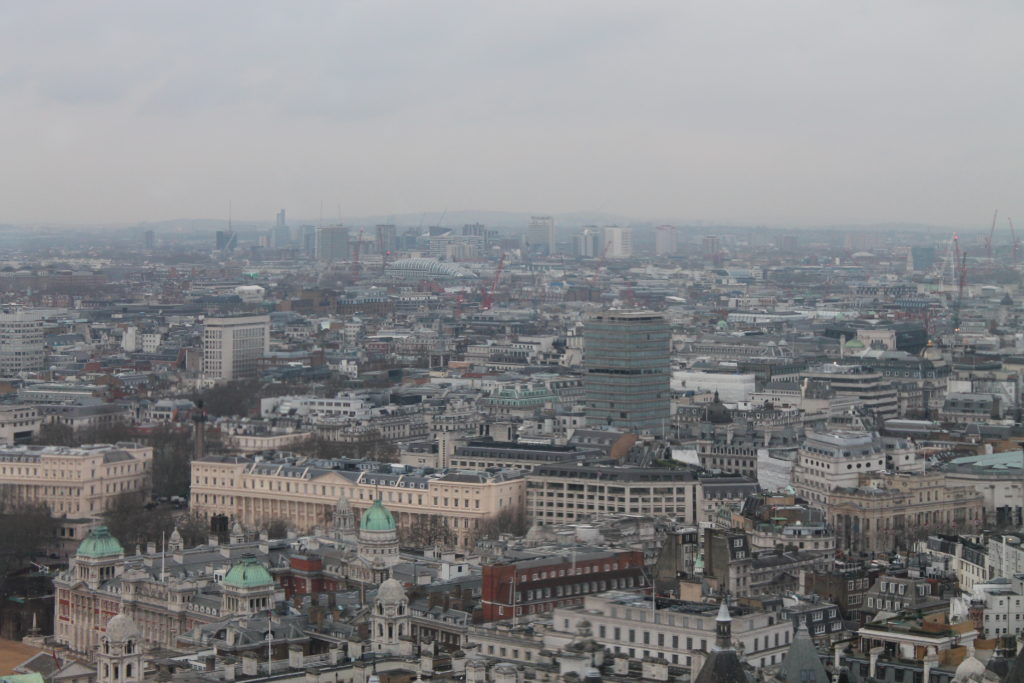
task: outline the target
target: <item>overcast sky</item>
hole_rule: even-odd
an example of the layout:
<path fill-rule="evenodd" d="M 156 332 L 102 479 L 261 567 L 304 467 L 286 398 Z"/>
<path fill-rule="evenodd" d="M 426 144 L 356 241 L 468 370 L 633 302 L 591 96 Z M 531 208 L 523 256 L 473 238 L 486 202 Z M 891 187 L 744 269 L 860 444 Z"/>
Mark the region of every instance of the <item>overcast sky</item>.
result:
<path fill-rule="evenodd" d="M 270 220 L 282 206 L 293 216 L 317 216 L 321 202 L 346 216 L 466 209 L 555 213 L 590 209 L 646 218 L 799 225 L 891 222 L 985 226 L 993 209 L 1024 219 L 1024 4 L 1020 0 L 825 1 L 485 1 L 243 2 L 41 2 L 5 2 L 0 17 L 0 222 L 133 222 L 185 217 L 222 218 L 231 199 L 237 218 Z"/>

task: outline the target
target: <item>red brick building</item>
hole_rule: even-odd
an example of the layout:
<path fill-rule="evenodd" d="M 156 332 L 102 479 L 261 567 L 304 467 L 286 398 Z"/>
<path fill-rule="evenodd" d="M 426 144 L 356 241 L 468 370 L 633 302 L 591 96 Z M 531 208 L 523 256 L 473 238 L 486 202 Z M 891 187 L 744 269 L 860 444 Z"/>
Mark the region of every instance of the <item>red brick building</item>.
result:
<path fill-rule="evenodd" d="M 643 552 L 589 549 L 552 556 L 483 566 L 481 593 L 482 620 L 486 622 L 508 619 L 512 617 L 550 612 L 555 608 L 582 604 L 584 595 L 613 590 L 629 589 L 647 585 Z"/>
<path fill-rule="evenodd" d="M 323 561 L 320 556 L 313 554 L 297 555 L 289 556 L 289 566 L 285 569 L 275 569 L 273 573 L 278 583 L 285 592 L 285 599 L 291 601 L 295 596 L 310 595 L 316 595 L 320 593 L 339 591 L 341 587 L 335 578 L 325 576 Z"/>

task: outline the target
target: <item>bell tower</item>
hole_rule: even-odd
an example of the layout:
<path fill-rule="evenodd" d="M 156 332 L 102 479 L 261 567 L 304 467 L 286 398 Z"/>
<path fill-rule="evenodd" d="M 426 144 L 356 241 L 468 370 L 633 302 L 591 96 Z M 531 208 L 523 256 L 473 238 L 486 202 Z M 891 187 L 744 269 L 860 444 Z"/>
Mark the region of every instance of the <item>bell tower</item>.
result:
<path fill-rule="evenodd" d="M 143 679 L 143 655 L 139 644 L 140 633 L 137 627 L 129 617 L 123 614 L 117 614 L 108 621 L 105 631 L 100 638 L 99 650 L 97 654 L 97 683 L 140 683 Z"/>

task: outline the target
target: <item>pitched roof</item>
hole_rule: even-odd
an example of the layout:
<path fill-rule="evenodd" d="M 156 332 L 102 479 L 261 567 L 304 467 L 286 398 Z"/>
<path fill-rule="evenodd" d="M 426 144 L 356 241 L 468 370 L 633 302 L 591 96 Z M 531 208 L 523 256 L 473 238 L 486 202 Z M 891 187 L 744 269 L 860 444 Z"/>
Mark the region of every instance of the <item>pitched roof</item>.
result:
<path fill-rule="evenodd" d="M 830 679 L 820 658 L 817 650 L 802 622 L 798 622 L 792 641 L 781 666 L 781 672 L 788 683 L 814 681 L 818 683 L 829 683 Z"/>
<path fill-rule="evenodd" d="M 1012 661 L 1006 676 L 1003 680 L 1003 683 L 1024 683 L 1024 648 L 1023 648 Z"/>

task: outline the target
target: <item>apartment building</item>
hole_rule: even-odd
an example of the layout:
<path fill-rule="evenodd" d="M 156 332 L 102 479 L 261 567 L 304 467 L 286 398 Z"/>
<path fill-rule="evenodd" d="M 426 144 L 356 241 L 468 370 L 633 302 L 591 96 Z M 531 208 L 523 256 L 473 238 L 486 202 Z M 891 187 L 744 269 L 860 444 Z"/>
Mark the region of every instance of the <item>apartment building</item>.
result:
<path fill-rule="evenodd" d="M 38 431 L 42 423 L 42 419 L 37 408 L 31 405 L 17 404 L 0 405 L 0 445 L 10 445 L 29 442 Z"/>
<path fill-rule="evenodd" d="M 270 324 L 270 317 L 266 315 L 206 318 L 203 333 L 203 353 L 202 372 L 205 379 L 215 381 L 228 381 L 242 379 L 250 379 L 256 377 L 260 358 L 269 352 Z"/>
<path fill-rule="evenodd" d="M 148 494 L 151 489 L 152 448 L 132 443 L 120 443 L 115 445 L 92 445 L 75 448 L 48 446 L 17 446 L 0 449 L 0 489 L 5 500 L 47 504 L 54 516 L 99 517 L 116 496 L 126 493 Z"/>
<path fill-rule="evenodd" d="M 760 487 L 756 478 L 740 476 L 726 476 L 700 475 L 698 492 L 700 497 L 698 522 L 714 522 L 727 510 L 730 518 L 732 510 L 739 510 L 750 496 L 759 493 Z"/>
<path fill-rule="evenodd" d="M 25 372 L 38 372 L 44 369 L 45 349 L 43 315 L 38 312 L 14 308 L 2 308 L 0 312 L 0 377 L 10 377 Z"/>
<path fill-rule="evenodd" d="M 378 472 L 379 464 L 368 461 L 300 461 L 293 457 L 270 457 L 210 456 L 192 463 L 191 508 L 206 517 L 222 513 L 246 526 L 254 527 L 273 519 L 284 519 L 299 530 L 311 530 L 330 521 L 339 498 L 345 498 L 358 515 L 380 499 L 394 515 L 399 532 L 439 519 L 451 531 L 460 547 L 470 546 L 481 523 L 507 509 L 520 508 L 526 504 L 525 481 L 520 473 L 510 471 L 452 473 L 433 475 L 393 473 L 390 468 Z"/>
<path fill-rule="evenodd" d="M 700 492 L 696 471 L 686 469 L 650 468 L 576 463 L 539 465 L 526 475 L 526 508 L 529 518 L 536 524 L 555 524 L 574 521 L 581 517 L 602 513 L 623 513 L 673 516 L 681 523 L 694 523 L 698 517 Z"/>

